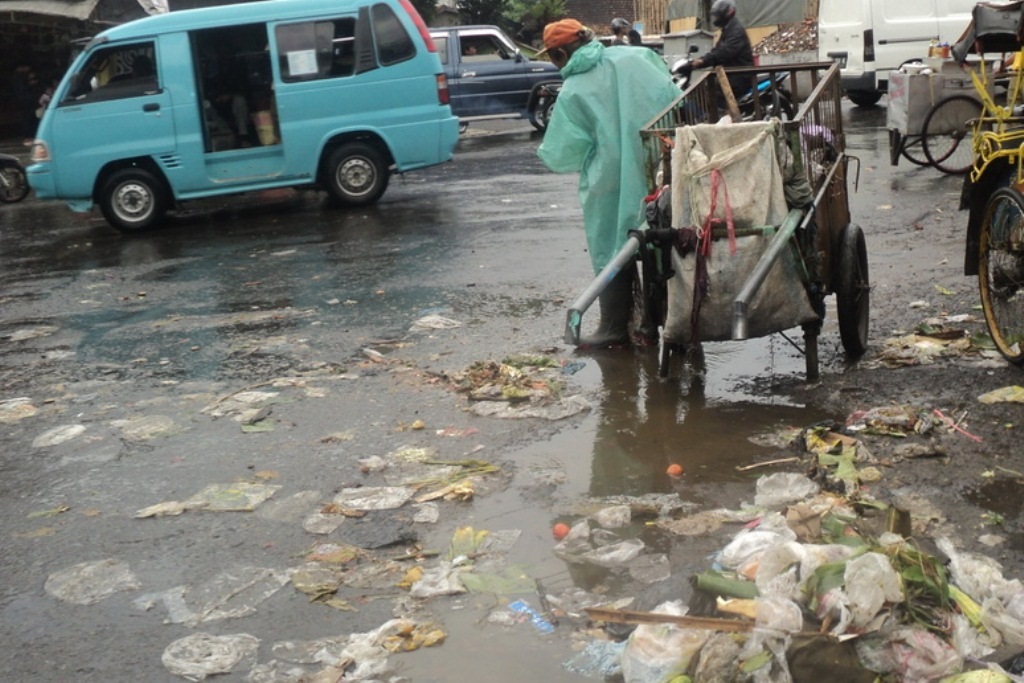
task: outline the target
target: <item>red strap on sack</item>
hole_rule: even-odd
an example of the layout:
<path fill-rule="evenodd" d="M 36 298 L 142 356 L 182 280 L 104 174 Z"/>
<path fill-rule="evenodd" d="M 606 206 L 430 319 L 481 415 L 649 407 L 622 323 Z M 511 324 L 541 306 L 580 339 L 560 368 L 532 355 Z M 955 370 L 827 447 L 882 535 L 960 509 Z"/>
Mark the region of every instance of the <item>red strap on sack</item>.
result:
<path fill-rule="evenodd" d="M 720 188 L 724 194 L 724 206 L 726 217 L 727 234 L 730 248 L 730 255 L 736 255 L 735 227 L 728 190 L 724 177 L 719 169 L 713 169 L 710 174 L 711 180 L 710 201 L 709 211 L 702 227 L 701 251 L 706 258 L 710 256 L 713 217 L 717 208 L 718 193 Z"/>

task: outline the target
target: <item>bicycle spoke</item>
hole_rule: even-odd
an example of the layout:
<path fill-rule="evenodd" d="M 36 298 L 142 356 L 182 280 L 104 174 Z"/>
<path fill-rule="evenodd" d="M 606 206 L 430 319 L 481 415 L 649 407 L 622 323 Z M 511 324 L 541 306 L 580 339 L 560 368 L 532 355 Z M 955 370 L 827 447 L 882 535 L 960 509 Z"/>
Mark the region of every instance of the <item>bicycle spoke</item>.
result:
<path fill-rule="evenodd" d="M 997 191 L 989 202 L 981 229 L 979 259 L 979 280 L 983 309 L 993 341 L 1000 352 L 1010 361 L 1016 364 L 1024 364 L 1024 197 L 1013 188 L 1004 188 Z"/>

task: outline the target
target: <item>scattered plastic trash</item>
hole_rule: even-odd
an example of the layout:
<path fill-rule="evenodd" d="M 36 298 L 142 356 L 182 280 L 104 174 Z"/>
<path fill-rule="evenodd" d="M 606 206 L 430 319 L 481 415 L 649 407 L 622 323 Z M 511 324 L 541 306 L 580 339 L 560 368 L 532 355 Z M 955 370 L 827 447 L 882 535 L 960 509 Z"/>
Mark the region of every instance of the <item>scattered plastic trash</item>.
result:
<path fill-rule="evenodd" d="M 54 573 L 47 577 L 43 587 L 46 593 L 60 600 L 74 604 L 83 605 L 94 604 L 118 592 L 137 590 L 141 585 L 127 563 L 116 559 L 105 559 L 100 561 L 84 562 Z"/>
<path fill-rule="evenodd" d="M 179 586 L 157 593 L 146 594 L 133 601 L 137 609 L 148 610 L 161 602 L 168 611 L 167 623 L 181 623 L 191 626 L 231 618 L 238 618 L 254 613 L 259 605 L 290 581 L 288 572 L 269 568 L 251 567 L 241 567 L 219 574 L 208 582 L 193 589 Z"/>
<path fill-rule="evenodd" d="M 410 332 L 416 332 L 430 330 L 456 329 L 462 326 L 461 322 L 436 314 L 431 314 L 420 318 L 413 323 L 410 328 Z"/>
<path fill-rule="evenodd" d="M 767 508 L 776 508 L 815 495 L 820 487 L 802 474 L 781 472 L 758 478 L 756 485 L 755 506 Z"/>
<path fill-rule="evenodd" d="M 84 425 L 76 424 L 56 427 L 48 430 L 34 439 L 32 443 L 33 448 L 42 448 L 49 447 L 61 444 L 71 440 L 83 434 L 87 429 Z"/>
<path fill-rule="evenodd" d="M 604 680 L 621 674 L 621 661 L 622 653 L 626 646 L 626 641 L 618 642 L 607 640 L 592 640 L 580 652 L 565 663 L 565 667 L 569 672 L 590 678 Z"/>
<path fill-rule="evenodd" d="M 686 672 L 692 660 L 711 636 L 713 631 L 698 629 L 680 628 L 670 624 L 655 623 L 651 624 L 641 624 L 630 634 L 621 659 L 621 669 L 625 683 L 648 683 L 668 681 Z M 664 614 L 686 615 L 687 609 L 679 600 L 659 604 L 652 612 Z"/>
<path fill-rule="evenodd" d="M 125 420 L 116 420 L 111 424 L 120 429 L 125 438 L 135 441 L 146 441 L 158 437 L 167 435 L 174 432 L 176 427 L 173 419 L 167 416 L 159 415 L 140 416 Z"/>
<path fill-rule="evenodd" d="M 509 604 L 508 607 L 511 611 L 522 616 L 529 621 L 540 634 L 549 634 L 555 631 L 555 626 L 546 618 L 534 610 L 525 600 L 518 600 Z"/>
<path fill-rule="evenodd" d="M 239 511 L 248 512 L 255 510 L 258 506 L 276 493 L 282 486 L 259 483 L 240 482 L 231 484 L 215 484 L 208 486 L 185 501 L 166 501 L 135 512 L 135 518 L 143 518 L 179 515 L 186 511 L 196 509 L 219 512 Z"/>
<path fill-rule="evenodd" d="M 168 671 L 191 681 L 200 681 L 212 675 L 229 673 L 242 662 L 249 662 L 248 667 L 255 666 L 259 640 L 250 634 L 221 635 L 217 636 L 206 633 L 195 633 L 170 643 L 164 651 L 161 659 Z"/>
<path fill-rule="evenodd" d="M 1000 388 L 983 394 L 978 397 L 979 402 L 987 404 L 991 404 L 1003 402 L 1024 403 L 1024 387 L 1017 385 L 1013 385 Z"/>
<path fill-rule="evenodd" d="M 438 565 L 423 572 L 422 577 L 411 586 L 410 595 L 416 598 L 428 598 L 463 593 L 467 590 L 460 578 L 460 569 L 449 562 L 443 562 Z"/>
<path fill-rule="evenodd" d="M 38 408 L 34 406 L 30 398 L 26 397 L 19 397 L 0 401 L 0 424 L 11 424 L 27 418 L 35 416 L 38 412 Z"/>
<path fill-rule="evenodd" d="M 358 510 L 384 510 L 402 507 L 415 493 L 414 489 L 406 487 L 363 487 L 342 489 L 332 500 L 337 506 Z"/>

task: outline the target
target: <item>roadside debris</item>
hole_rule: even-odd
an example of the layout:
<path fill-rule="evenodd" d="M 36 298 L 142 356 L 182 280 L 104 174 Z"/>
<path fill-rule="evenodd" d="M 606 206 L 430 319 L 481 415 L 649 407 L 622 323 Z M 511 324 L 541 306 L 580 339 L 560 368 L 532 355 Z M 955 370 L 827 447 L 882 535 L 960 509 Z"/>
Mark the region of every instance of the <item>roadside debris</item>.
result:
<path fill-rule="evenodd" d="M 143 518 L 179 515 L 186 511 L 197 509 L 220 512 L 237 511 L 249 512 L 254 510 L 278 491 L 282 486 L 245 482 L 231 484 L 212 484 L 185 501 L 167 501 L 136 511 L 135 518 Z"/>
<path fill-rule="evenodd" d="M 519 355 L 507 357 L 504 361 L 482 361 L 474 363 L 462 372 L 442 377 L 452 389 L 467 396 L 470 402 L 468 410 L 476 415 L 516 419 L 535 417 L 551 420 L 559 420 L 591 409 L 590 403 L 581 396 L 565 396 L 561 370 L 564 364 L 546 355 Z"/>
<path fill-rule="evenodd" d="M 252 666 L 255 662 L 259 641 L 255 637 L 248 634 L 238 634 L 217 636 L 206 633 L 195 633 L 177 640 L 168 645 L 162 656 L 162 662 L 169 672 L 192 681 L 200 681 L 212 675 L 229 673 L 244 660 L 251 662 L 248 666 Z"/>
<path fill-rule="evenodd" d="M 65 602 L 81 605 L 92 605 L 118 592 L 137 590 L 141 585 L 127 563 L 116 559 L 105 559 L 96 561 L 82 563 L 54 573 L 47 577 L 43 587 L 46 593 Z"/>

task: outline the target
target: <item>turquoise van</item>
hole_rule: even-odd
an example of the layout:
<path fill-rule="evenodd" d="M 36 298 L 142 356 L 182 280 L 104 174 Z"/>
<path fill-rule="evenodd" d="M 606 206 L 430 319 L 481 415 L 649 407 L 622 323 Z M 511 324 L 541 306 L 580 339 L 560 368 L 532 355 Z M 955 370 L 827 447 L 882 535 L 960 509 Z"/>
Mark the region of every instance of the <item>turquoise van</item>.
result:
<path fill-rule="evenodd" d="M 64 199 L 74 211 L 89 211 L 97 203 L 108 223 L 126 232 L 156 225 L 170 208 L 180 201 L 272 188 L 303 187 L 324 189 L 341 205 L 368 205 L 382 197 L 391 175 L 450 161 L 460 126 L 451 110 L 446 78 L 427 27 L 408 0 L 267 0 L 155 15 L 109 29 L 93 39 L 71 65 L 40 122 L 27 174 L 38 199 Z"/>

